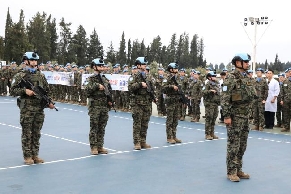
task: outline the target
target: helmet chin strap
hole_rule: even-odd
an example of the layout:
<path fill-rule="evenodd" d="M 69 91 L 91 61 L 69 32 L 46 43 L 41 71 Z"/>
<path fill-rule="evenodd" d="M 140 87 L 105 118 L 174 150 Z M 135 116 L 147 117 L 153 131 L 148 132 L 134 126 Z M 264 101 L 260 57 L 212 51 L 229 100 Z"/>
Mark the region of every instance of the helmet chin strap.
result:
<path fill-rule="evenodd" d="M 243 66 L 243 61 L 239 61 L 241 62 L 241 67 L 236 66 L 237 68 L 247 71 L 249 69 L 244 69 Z"/>

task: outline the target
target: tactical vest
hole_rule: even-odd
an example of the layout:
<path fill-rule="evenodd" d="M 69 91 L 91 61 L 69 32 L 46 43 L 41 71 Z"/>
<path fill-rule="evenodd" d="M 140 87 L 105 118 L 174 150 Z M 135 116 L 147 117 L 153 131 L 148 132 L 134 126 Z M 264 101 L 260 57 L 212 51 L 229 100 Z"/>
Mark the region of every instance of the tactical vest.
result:
<path fill-rule="evenodd" d="M 248 103 L 252 101 L 254 99 L 255 93 L 252 82 L 251 81 L 248 77 L 240 77 L 234 74 L 235 78 L 236 77 L 233 90 L 232 89 L 231 98 L 232 102 L 240 104 L 243 103 Z"/>
<path fill-rule="evenodd" d="M 98 90 L 94 90 L 94 93 L 93 91 L 90 95 L 89 93 L 89 98 L 95 99 L 106 98 L 106 95 L 104 91 L 105 90 L 101 90 L 97 89 Z M 101 77 L 101 78 L 103 82 L 102 84 L 100 80 L 98 79 L 101 79 L 96 76 L 98 75 L 94 75 L 90 77 L 90 82 L 94 83 L 98 83 L 103 85 L 103 83 L 106 84 L 108 84 L 107 80 L 105 78 Z"/>
<path fill-rule="evenodd" d="M 217 93 L 210 92 L 212 93 L 204 93 L 203 98 L 205 101 L 206 102 L 214 103 L 216 104 L 220 104 L 220 90 L 218 84 L 218 83 L 210 81 L 206 84 L 205 89 L 208 90 L 215 90 L 216 92 Z"/>

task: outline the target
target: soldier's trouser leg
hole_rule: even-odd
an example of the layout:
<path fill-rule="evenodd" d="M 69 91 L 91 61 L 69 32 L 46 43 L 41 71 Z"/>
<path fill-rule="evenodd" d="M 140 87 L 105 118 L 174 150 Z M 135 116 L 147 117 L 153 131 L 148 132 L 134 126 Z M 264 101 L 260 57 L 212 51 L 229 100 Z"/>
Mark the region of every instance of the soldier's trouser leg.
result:
<path fill-rule="evenodd" d="M 2 81 L 0 77 L 0 94 L 1 96 L 3 92 L 3 88 L 4 82 L 3 79 Z"/>
<path fill-rule="evenodd" d="M 290 129 L 290 125 L 291 113 L 291 101 L 284 101 L 282 109 L 284 123 L 283 124 L 285 129 Z"/>
<path fill-rule="evenodd" d="M 212 135 L 210 134 L 214 133 L 214 128 L 215 122 L 218 116 L 218 107 L 217 105 L 213 105 L 205 104 L 205 135 Z"/>
<path fill-rule="evenodd" d="M 3 85 L 3 93 L 6 94 L 7 94 L 7 91 L 8 81 L 9 80 L 5 79 Z"/>
<path fill-rule="evenodd" d="M 226 126 L 227 128 L 227 154 L 226 158 L 227 170 L 227 174 L 234 174 L 242 170 L 242 160 L 247 146 L 247 142 L 249 130 L 249 127 L 248 118 L 242 118 L 234 116 L 232 116 L 231 119 L 232 124 Z"/>
<path fill-rule="evenodd" d="M 147 132 L 149 120 L 152 113 L 152 104 L 148 104 L 150 105 L 134 105 L 132 108 L 133 127 L 133 142 L 134 144 L 141 143 L 146 143 Z"/>
<path fill-rule="evenodd" d="M 282 110 L 282 107 L 278 102 L 277 106 L 277 110 L 276 115 L 277 125 L 282 125 L 282 118 L 281 114 Z"/>
<path fill-rule="evenodd" d="M 177 129 L 178 121 L 180 117 L 181 116 L 177 113 L 181 112 L 179 111 L 180 103 L 170 103 L 167 107 L 166 113 L 167 111 L 166 126 L 166 131 L 167 139 L 171 139 L 176 137 L 176 133 Z"/>
<path fill-rule="evenodd" d="M 30 157 L 37 156 L 39 152 L 39 147 L 40 145 L 39 140 L 41 136 L 40 130 L 41 130 L 44 120 L 44 113 L 42 112 L 33 112 L 26 110 L 21 110 L 20 117 L 20 123 L 22 127 L 22 146 L 23 154 L 24 158 Z"/>
<path fill-rule="evenodd" d="M 89 137 L 90 147 L 91 149 L 96 148 L 102 148 L 104 143 L 105 128 L 107 124 L 108 118 L 108 111 L 109 111 L 107 107 L 90 107 L 89 111 L 90 121 L 90 128 Z"/>

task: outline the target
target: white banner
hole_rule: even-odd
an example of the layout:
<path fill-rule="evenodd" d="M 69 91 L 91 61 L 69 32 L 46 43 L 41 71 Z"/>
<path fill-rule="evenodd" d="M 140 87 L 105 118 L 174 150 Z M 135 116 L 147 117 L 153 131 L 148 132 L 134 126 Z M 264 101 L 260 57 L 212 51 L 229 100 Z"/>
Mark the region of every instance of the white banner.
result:
<path fill-rule="evenodd" d="M 130 75 L 111 74 L 110 74 L 104 74 L 105 76 L 109 81 L 111 85 L 112 89 L 113 90 L 128 91 L 128 80 L 130 76 Z M 88 84 L 87 78 L 93 75 L 94 74 L 82 74 L 82 88 Z"/>
<path fill-rule="evenodd" d="M 74 84 L 74 73 L 72 72 L 56 72 L 46 71 L 42 71 L 42 72 L 45 76 L 49 84 L 57 84 L 71 86 Z"/>

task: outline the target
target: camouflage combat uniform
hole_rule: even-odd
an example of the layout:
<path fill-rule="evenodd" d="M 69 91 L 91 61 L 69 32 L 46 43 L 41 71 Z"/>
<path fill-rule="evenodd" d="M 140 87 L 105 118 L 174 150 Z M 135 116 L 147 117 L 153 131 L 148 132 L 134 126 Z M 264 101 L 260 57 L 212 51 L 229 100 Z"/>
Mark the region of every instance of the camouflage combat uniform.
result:
<path fill-rule="evenodd" d="M 20 111 L 20 123 L 22 127 L 22 146 L 23 154 L 24 158 L 28 158 L 32 157 L 33 160 L 38 157 L 40 144 L 41 131 L 43 124 L 45 115 L 44 112 L 44 108 L 41 104 L 41 100 L 36 96 L 27 96 L 25 88 L 21 87 L 20 83 L 22 79 L 29 80 L 35 86 L 41 86 L 48 94 L 49 90 L 48 83 L 44 75 L 40 71 L 36 71 L 36 73 L 31 73 L 25 70 L 24 71 L 17 73 L 14 77 L 11 88 L 11 95 L 16 96 L 20 96 L 20 101 L 19 105 Z"/>
<path fill-rule="evenodd" d="M 85 88 L 85 90 L 88 100 L 89 98 L 88 105 L 88 114 L 90 117 L 90 128 L 89 139 L 91 151 L 97 149 L 99 153 L 102 153 L 104 143 L 105 129 L 109 116 L 108 111 L 109 113 L 109 106 L 107 100 L 106 94 L 105 94 L 104 90 L 100 90 L 100 85 L 103 85 L 103 83 L 108 85 L 109 83 L 107 79 L 99 74 L 94 74 L 88 78 L 88 83 Z"/>
<path fill-rule="evenodd" d="M 163 81 L 167 78 L 163 76 L 165 75 L 157 75 L 155 84 L 157 95 L 158 100 L 157 105 L 158 115 L 161 116 L 165 115 L 166 114 L 166 110 L 164 98 L 163 85 Z"/>
<path fill-rule="evenodd" d="M 208 140 L 217 139 L 219 138 L 215 135 L 214 134 L 214 128 L 216 120 L 218 116 L 218 107 L 220 103 L 220 94 L 219 83 L 216 81 L 209 80 L 206 84 L 205 87 L 203 91 L 203 95 L 205 110 L 205 138 Z M 209 90 L 215 90 L 216 92 L 211 91 Z"/>
<path fill-rule="evenodd" d="M 177 77 L 177 81 L 178 83 L 181 87 L 183 93 L 186 94 L 185 92 L 188 86 L 188 79 L 187 77 L 178 75 Z M 188 106 L 181 103 L 180 114 L 180 120 L 183 121 L 185 120 L 186 113 L 187 107 Z"/>
<path fill-rule="evenodd" d="M 284 128 L 280 131 L 285 132 L 290 132 L 290 127 L 291 109 L 291 77 L 285 79 L 283 83 L 282 90 L 282 99 L 281 99 L 283 102 L 283 109 L 282 111 L 284 123 L 283 124 Z"/>
<path fill-rule="evenodd" d="M 226 125 L 227 131 L 227 155 L 226 159 L 227 169 L 227 175 L 235 175 L 243 171 L 242 170 L 243 156 L 247 146 L 247 142 L 249 130 L 249 107 L 255 95 L 252 84 L 246 74 L 241 72 L 236 69 L 234 72 L 228 74 L 228 75 L 224 81 L 221 97 L 221 104 L 223 107 L 223 114 L 226 119 L 231 118 L 231 125 Z"/>
<path fill-rule="evenodd" d="M 176 80 L 176 82 L 172 79 L 178 79 L 178 76 L 176 75 L 169 74 L 167 80 L 168 81 L 163 83 L 163 89 L 166 95 L 166 99 L 165 100 L 167 105 L 166 108 L 166 112 L 167 116 L 166 121 L 166 128 L 167 142 L 170 143 L 181 143 L 181 139 L 180 141 L 176 136 L 177 131 L 178 121 L 181 116 L 181 109 L 183 105 L 181 101 L 181 97 L 178 92 L 178 90 L 174 90 L 174 86 L 178 86 L 176 83 L 180 84 Z"/>
<path fill-rule="evenodd" d="M 191 122 L 199 122 L 201 112 L 200 111 L 200 106 L 202 95 L 203 82 L 201 80 L 190 77 L 193 79 L 189 79 L 189 91 L 188 91 L 191 101 L 191 106 L 192 114 L 189 116 L 192 116 Z"/>
<path fill-rule="evenodd" d="M 151 83 L 150 77 L 146 77 L 146 73 L 137 71 L 139 72 L 135 73 L 129 78 L 128 87 L 130 93 L 133 93 L 134 99 L 132 96 L 131 99 L 132 112 L 133 124 L 133 142 L 135 146 L 135 149 L 138 149 L 139 147 L 144 148 L 148 148 L 150 147 L 146 142 L 148 126 L 152 112 L 152 100 L 148 91 L 147 92 L 147 88 L 143 88 L 141 82 L 144 82 L 142 76 Z"/>
<path fill-rule="evenodd" d="M 254 83 L 253 81 L 254 85 L 258 99 L 254 99 L 253 102 L 253 106 L 252 108 L 254 112 L 253 113 L 254 123 L 252 123 L 256 126 L 252 129 L 257 130 L 262 130 L 265 124 L 264 111 L 265 113 L 265 104 L 262 103 L 263 99 L 264 100 L 266 101 L 268 96 L 268 85 L 266 81 L 262 78 L 257 78 L 255 82 Z"/>

